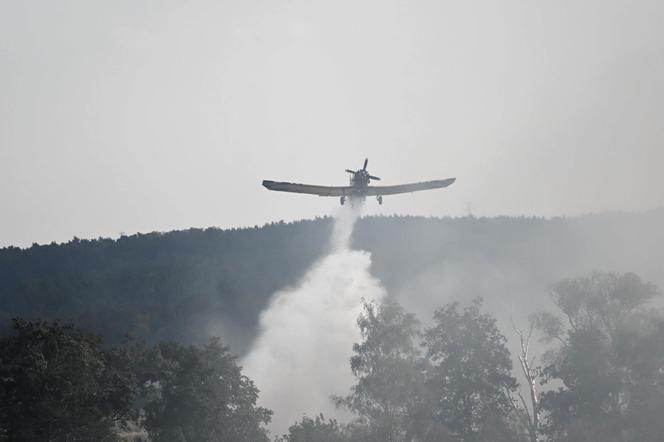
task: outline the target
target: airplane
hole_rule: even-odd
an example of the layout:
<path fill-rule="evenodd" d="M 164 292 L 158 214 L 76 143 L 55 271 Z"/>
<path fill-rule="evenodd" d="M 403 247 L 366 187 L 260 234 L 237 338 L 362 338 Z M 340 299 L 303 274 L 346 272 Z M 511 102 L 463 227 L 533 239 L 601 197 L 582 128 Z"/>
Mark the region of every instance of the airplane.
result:
<path fill-rule="evenodd" d="M 289 192 L 325 196 L 340 197 L 340 202 L 343 207 L 347 197 L 352 203 L 358 199 L 361 203 L 368 196 L 376 196 L 378 203 L 382 205 L 383 200 L 383 196 L 396 194 L 407 193 L 431 189 L 443 188 L 448 186 L 455 182 L 456 178 L 387 186 L 370 186 L 371 179 L 379 182 L 380 178 L 372 175 L 367 171 L 368 157 L 364 162 L 362 169 L 356 171 L 348 169 L 345 170 L 350 174 L 350 186 L 323 186 L 265 180 L 261 184 L 269 190 L 276 191 Z"/>

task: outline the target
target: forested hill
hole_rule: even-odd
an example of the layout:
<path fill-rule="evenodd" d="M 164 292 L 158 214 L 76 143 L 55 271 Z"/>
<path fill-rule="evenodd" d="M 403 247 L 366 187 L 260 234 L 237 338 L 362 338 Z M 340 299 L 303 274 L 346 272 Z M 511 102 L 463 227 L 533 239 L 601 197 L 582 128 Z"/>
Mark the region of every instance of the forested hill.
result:
<path fill-rule="evenodd" d="M 201 342 L 214 335 L 231 344 L 235 353 L 244 353 L 256 331 L 259 314 L 275 291 L 293 284 L 325 250 L 331 229 L 331 218 L 289 223 L 274 223 L 260 228 L 191 230 L 124 236 L 118 239 L 74 240 L 64 244 L 36 245 L 28 249 L 8 248 L 0 249 L 0 320 L 5 328 L 12 317 L 72 320 L 85 329 L 98 332 L 115 342 L 128 333 L 153 341 Z M 545 220 L 538 218 L 475 218 L 367 217 L 358 222 L 353 239 L 354 247 L 372 252 L 372 274 L 381 280 L 391 297 L 426 321 L 433 309 L 449 301 L 484 296 L 488 310 L 501 321 L 520 320 L 534 310 L 548 307 L 547 286 L 564 277 L 586 274 L 593 270 L 632 271 L 663 288 L 664 282 L 664 209 L 640 214 L 607 214 Z"/>
<path fill-rule="evenodd" d="M 293 283 L 322 252 L 331 224 L 329 218 L 288 224 L 276 223 L 259 228 L 224 230 L 211 228 L 124 236 L 118 239 L 74 240 L 64 244 L 34 245 L 30 249 L 5 248 L 0 251 L 0 306 L 3 326 L 11 316 L 72 320 L 83 328 L 101 333 L 113 342 L 128 334 L 145 337 L 154 342 L 168 340 L 187 342 L 205 342 L 210 335 L 222 336 L 236 348 L 246 345 L 244 337 L 255 329 L 258 315 L 274 290 Z"/>

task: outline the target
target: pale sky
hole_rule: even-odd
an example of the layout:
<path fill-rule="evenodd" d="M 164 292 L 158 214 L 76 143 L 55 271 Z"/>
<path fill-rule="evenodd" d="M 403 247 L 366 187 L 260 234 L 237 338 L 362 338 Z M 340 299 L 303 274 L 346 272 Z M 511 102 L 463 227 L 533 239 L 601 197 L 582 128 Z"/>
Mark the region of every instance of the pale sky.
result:
<path fill-rule="evenodd" d="M 370 173 L 384 178 L 380 185 L 457 176 L 457 182 L 447 189 L 385 198 L 383 207 L 368 199 L 366 213 L 444 216 L 475 215 L 572 215 L 610 210 L 640 211 L 664 205 L 664 2 L 658 1 L 359 1 L 52 1 L 0 0 L 0 246 L 67 241 L 75 235 L 82 238 L 208 226 L 237 227 L 333 214 L 338 199 L 270 192 L 259 185 L 264 178 L 327 185 L 347 185 L 346 168 L 357 169 L 368 156 Z"/>

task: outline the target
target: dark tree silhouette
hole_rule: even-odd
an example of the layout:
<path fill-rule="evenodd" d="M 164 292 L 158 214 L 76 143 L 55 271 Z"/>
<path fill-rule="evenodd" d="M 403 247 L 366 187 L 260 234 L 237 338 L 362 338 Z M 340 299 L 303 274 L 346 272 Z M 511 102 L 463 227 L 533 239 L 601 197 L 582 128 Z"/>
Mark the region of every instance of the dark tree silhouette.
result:
<path fill-rule="evenodd" d="M 549 355 L 550 362 L 545 369 L 546 380 L 562 382 L 563 386 L 542 394 L 542 406 L 548 413 L 546 433 L 557 440 L 568 441 L 585 439 L 614 441 L 633 440 L 664 440 L 664 424 L 660 417 L 664 410 L 664 315 L 647 305 L 658 292 L 656 288 L 633 274 L 594 273 L 589 276 L 561 281 L 553 286 L 553 299 L 563 316 L 539 314 L 540 327 L 548 339 L 560 344 Z"/>
<path fill-rule="evenodd" d="M 16 319 L 13 323 L 14 334 L 0 340 L 0 433 L 9 441 L 31 440 L 56 441 L 81 440 L 113 440 L 115 436 L 114 429 L 135 416 L 133 404 L 137 391 L 135 377 L 126 368 L 116 353 L 103 353 L 100 337 L 82 332 L 73 326 L 54 322 L 32 322 Z"/>
<path fill-rule="evenodd" d="M 268 441 L 267 432 L 262 426 L 270 421 L 271 411 L 257 406 L 258 390 L 250 379 L 242 374 L 235 357 L 229 354 L 229 348 L 221 345 L 218 340 L 214 339 L 202 348 L 193 346 L 185 347 L 178 344 L 159 344 L 150 356 L 154 372 L 150 381 L 154 391 L 145 408 L 145 426 L 152 440 L 156 442 L 187 441 L 249 442 Z"/>
<path fill-rule="evenodd" d="M 290 426 L 287 434 L 282 437 L 275 439 L 275 442 L 350 442 L 349 431 L 335 420 L 331 419 L 326 420 L 322 413 L 312 418 L 305 416 L 298 422 Z"/>
<path fill-rule="evenodd" d="M 390 442 L 413 440 L 417 431 L 418 420 L 422 417 L 424 377 L 423 363 L 417 341 L 419 334 L 419 323 L 413 315 L 405 311 L 400 305 L 365 303 L 363 312 L 358 319 L 358 324 L 363 340 L 353 346 L 354 354 L 351 360 L 351 368 L 357 380 L 349 396 L 337 399 L 338 404 L 346 407 L 358 415 L 360 420 L 357 424 L 356 433 L 363 425 L 370 440 Z"/>
<path fill-rule="evenodd" d="M 434 315 L 435 325 L 424 332 L 424 343 L 432 368 L 427 384 L 435 396 L 435 419 L 442 423 L 454 437 L 466 441 L 477 440 L 489 425 L 492 429 L 504 419 L 508 419 L 510 411 L 509 394 L 516 389 L 516 380 L 511 376 L 512 364 L 505 337 L 498 330 L 495 319 L 487 314 L 480 313 L 481 300 L 476 299 L 471 305 L 460 311 L 457 303 L 449 304 L 437 310 Z"/>

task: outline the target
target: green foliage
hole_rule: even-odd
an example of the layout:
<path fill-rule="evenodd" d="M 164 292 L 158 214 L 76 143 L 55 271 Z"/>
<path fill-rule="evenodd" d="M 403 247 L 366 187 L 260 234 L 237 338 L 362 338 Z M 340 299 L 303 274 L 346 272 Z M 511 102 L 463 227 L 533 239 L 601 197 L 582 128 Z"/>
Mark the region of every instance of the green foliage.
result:
<path fill-rule="evenodd" d="M 294 424 L 289 427 L 288 434 L 276 439 L 275 442 L 350 442 L 348 431 L 334 419 L 330 419 L 326 421 L 324 416 L 321 414 L 312 418 L 304 416 L 301 421 Z"/>
<path fill-rule="evenodd" d="M 332 220 L 326 218 L 292 223 L 275 222 L 261 227 L 222 230 L 213 228 L 139 234 L 112 239 L 73 240 L 63 244 L 34 245 L 26 249 L 11 247 L 0 249 L 0 335 L 10 331 L 6 325 L 12 317 L 71 320 L 84 329 L 100 334 L 110 343 L 122 342 L 126 334 L 145 339 L 150 344 L 164 341 L 203 344 L 212 336 L 220 336 L 238 354 L 245 354 L 257 331 L 258 317 L 275 291 L 293 284 L 326 249 Z M 501 307 L 504 295 L 524 313 L 544 308 L 548 303 L 544 296 L 532 296 L 557 277 L 589 266 L 637 269 L 652 278 L 660 278 L 661 259 L 657 259 L 657 250 L 664 250 L 664 238 L 659 233 L 664 222 L 664 210 L 636 215 L 611 214 L 563 219 L 513 217 L 481 218 L 366 217 L 356 222 L 352 246 L 372 253 L 372 272 L 392 296 L 407 292 L 416 313 L 422 317 L 439 306 L 439 297 L 461 292 L 467 297 L 483 296 L 489 308 Z M 616 236 L 630 238 L 617 246 Z"/>
<path fill-rule="evenodd" d="M 293 283 L 324 248 L 330 223 L 328 219 L 287 224 L 277 223 L 260 228 L 222 231 L 215 229 L 136 235 L 119 239 L 75 240 L 66 244 L 0 249 L 0 321 L 14 316 L 73 319 L 86 330 L 94 330 L 117 344 L 126 333 L 147 338 L 148 342 L 175 341 L 184 344 L 206 342 L 212 329 L 242 353 L 256 332 L 257 317 L 274 291 Z M 222 385 L 207 390 L 200 385 L 216 385 L 213 372 L 225 373 L 235 391 L 243 391 L 247 417 L 244 424 L 262 441 L 267 412 L 255 406 L 255 386 L 234 375 L 232 359 L 222 345 L 206 354 L 202 348 L 165 344 L 150 348 L 134 342 L 103 350 L 98 338 L 60 324 L 61 332 L 44 332 L 54 324 L 35 322 L 22 334 L 0 325 L 3 336 L 0 370 L 0 439 L 9 431 L 43 435 L 51 423 L 53 441 L 65 434 L 94 434 L 95 441 L 113 437 L 113 430 L 145 409 L 154 439 L 188 441 L 215 437 L 222 426 L 240 416 L 214 407 L 228 398 Z M 434 325 L 421 337 L 416 319 L 398 307 L 373 306 L 359 324 L 364 333 L 352 363 L 358 381 L 351 395 L 338 401 L 353 410 L 360 419 L 339 433 L 353 441 L 515 440 L 503 394 L 512 390 L 504 341 L 491 318 L 473 305 L 464 309 L 453 303 L 438 310 Z M 495 298 L 514 295 L 513 304 L 535 309 L 524 296 L 552 276 L 588 265 L 647 269 L 649 277 L 659 277 L 661 265 L 642 253 L 648 247 L 658 251 L 657 239 L 646 233 L 661 229 L 664 211 L 645 216 L 615 215 L 554 220 L 502 218 L 428 219 L 414 217 L 370 218 L 359 221 L 354 236 L 355 246 L 372 252 L 372 271 L 392 293 L 406 292 L 413 278 L 420 284 L 410 294 L 421 311 L 432 311 L 441 289 L 434 277 L 455 276 L 444 290 L 462 289 L 470 296 L 495 292 Z M 663 360 L 664 330 L 662 314 L 647 307 L 657 290 L 633 275 L 597 274 L 565 280 L 552 287 L 558 313 L 539 313 L 532 318 L 553 347 L 544 372 L 553 390 L 543 395 L 542 404 L 546 412 L 547 436 L 559 440 L 664 440 Z M 293 436 L 330 429 L 331 422 L 313 419 L 297 423 Z M 617 254 L 613 238 L 616 230 L 634 233 Z M 504 275 L 513 275 L 514 292 L 506 293 L 499 284 Z M 482 264 L 487 262 L 500 278 L 482 279 Z"/>
<path fill-rule="evenodd" d="M 548 412 L 547 433 L 558 440 L 567 441 L 584 440 L 664 440 L 664 425 L 659 417 L 664 409 L 664 316 L 646 305 L 657 293 L 655 287 L 642 281 L 634 274 L 595 273 L 588 277 L 565 280 L 553 286 L 553 299 L 565 318 L 570 327 L 563 333 L 558 329 L 554 329 L 560 343 L 553 353 L 552 361 L 544 370 L 548 380 L 562 382 L 563 387 L 543 393 L 542 405 Z M 552 327 L 544 327 L 542 331 L 551 333 Z"/>
<path fill-rule="evenodd" d="M 424 332 L 424 343 L 431 366 L 427 384 L 435 396 L 435 418 L 442 423 L 455 438 L 466 441 L 475 440 L 486 440 L 478 435 L 484 432 L 485 426 L 497 427 L 509 415 L 509 401 L 508 394 L 516 389 L 516 381 L 511 374 L 512 364 L 509 352 L 506 347 L 506 339 L 497 328 L 495 319 L 489 315 L 480 313 L 481 299 L 476 299 L 471 305 L 460 311 L 457 303 L 449 304 L 437 310 L 434 315 L 435 325 Z"/>
<path fill-rule="evenodd" d="M 27 249 L 10 248 L 0 249 L 0 335 L 10 331 L 4 328 L 11 318 L 18 316 L 33 320 L 65 318 L 73 320 L 80 327 L 101 334 L 111 343 L 121 342 L 127 334 L 144 339 L 151 343 L 166 341 L 203 344 L 210 338 L 210 329 L 240 352 L 249 344 L 255 332 L 259 313 L 267 303 L 272 292 L 295 281 L 322 252 L 330 225 L 328 219 L 294 224 L 276 223 L 259 228 L 223 230 L 217 229 L 195 229 L 166 233 L 154 233 L 123 236 L 118 239 L 74 240 L 65 244 L 36 245 Z"/>
<path fill-rule="evenodd" d="M 145 425 L 152 440 L 156 442 L 186 441 L 191 442 L 259 442 L 268 440 L 266 432 L 262 425 L 269 422 L 271 414 L 269 410 L 255 406 L 259 391 L 250 379 L 243 375 L 234 357 L 229 354 L 229 348 L 222 346 L 216 338 L 202 348 L 192 346 L 186 347 L 176 344 L 159 344 L 150 356 L 154 371 L 149 382 L 155 393 L 145 407 L 146 416 Z"/>
<path fill-rule="evenodd" d="M 363 340 L 353 346 L 354 354 L 351 360 L 351 368 L 358 381 L 347 398 L 338 398 L 338 404 L 346 407 L 358 415 L 370 434 L 376 439 L 388 442 L 407 440 L 411 440 L 421 413 L 424 378 L 423 363 L 417 343 L 419 323 L 412 314 L 408 313 L 399 305 L 386 304 L 364 303 L 364 313 L 358 318 L 358 324 Z"/>
<path fill-rule="evenodd" d="M 84 333 L 70 325 L 42 322 L 28 322 L 18 319 L 12 323 L 15 334 L 0 340 L 0 432 L 9 440 L 40 440 L 55 441 L 78 440 L 114 440 L 114 427 L 124 423 L 133 416 L 132 404 L 136 391 L 136 385 L 130 373 L 126 372 L 114 354 L 105 354 L 101 348 L 101 339 L 94 335 Z"/>
<path fill-rule="evenodd" d="M 480 312 L 481 301 L 477 300 L 460 312 L 456 303 L 449 304 L 436 311 L 433 326 L 424 332 L 422 348 L 417 342 L 422 338 L 417 319 L 398 305 L 367 303 L 358 321 L 363 341 L 354 345 L 354 355 L 351 359 L 351 367 L 357 380 L 349 396 L 338 399 L 338 403 L 347 407 L 360 417 L 348 429 L 351 440 L 369 442 L 387 441 L 391 442 L 476 441 L 520 441 L 519 431 L 510 421 L 508 393 L 515 391 L 516 381 L 511 375 L 511 361 L 504 337 L 498 330 L 494 318 Z"/>
<path fill-rule="evenodd" d="M 53 322 L 14 320 L 14 334 L 0 340 L 0 440 L 17 441 L 115 441 L 128 425 L 144 424 L 153 442 L 183 441 L 258 442 L 268 440 L 264 426 L 269 420 L 272 412 L 256 406 L 258 391 L 251 380 L 243 375 L 233 356 L 216 339 L 203 347 L 185 347 L 178 344 L 161 344 L 151 349 L 140 342 L 132 341 L 104 350 L 100 336 L 85 333 L 73 326 Z"/>
<path fill-rule="evenodd" d="M 553 285 L 552 290 L 553 301 L 565 316 L 573 331 L 586 330 L 596 330 L 610 337 L 615 332 L 630 318 L 630 313 L 641 307 L 657 295 L 657 290 L 654 285 L 642 282 L 638 276 L 632 273 L 620 274 L 595 272 L 589 276 L 572 279 L 565 279 Z"/>

